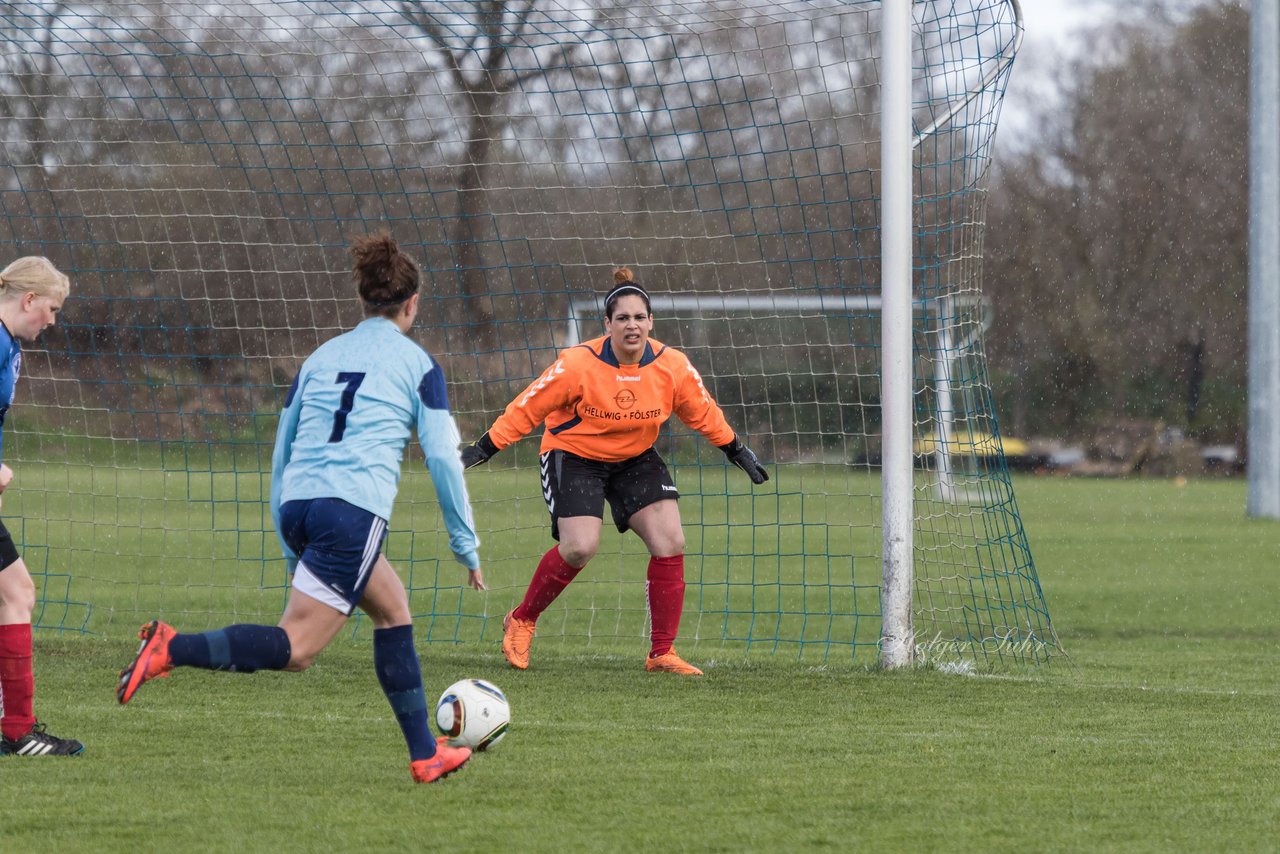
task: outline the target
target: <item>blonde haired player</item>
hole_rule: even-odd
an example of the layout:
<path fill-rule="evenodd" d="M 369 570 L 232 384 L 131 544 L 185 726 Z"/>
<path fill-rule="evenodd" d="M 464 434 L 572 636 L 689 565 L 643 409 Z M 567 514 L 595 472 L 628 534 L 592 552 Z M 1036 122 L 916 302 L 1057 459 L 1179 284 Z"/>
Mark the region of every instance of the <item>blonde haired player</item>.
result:
<path fill-rule="evenodd" d="M 673 646 L 679 628 L 684 594 L 684 537 L 677 500 L 680 496 L 664 460 L 653 447 L 662 426 L 672 414 L 718 447 L 758 485 L 769 478 L 755 454 L 739 440 L 686 355 L 649 337 L 653 327 L 650 297 L 625 266 L 614 271 L 614 287 L 604 299 L 605 335 L 563 351 L 557 360 L 506 407 L 504 412 L 477 442 L 463 450 L 463 465 L 470 469 L 544 424 L 540 462 L 543 491 L 551 518 L 551 534 L 559 542 L 542 557 L 521 603 L 504 617 L 503 654 L 512 667 L 526 669 L 537 619 L 595 555 L 600 541 L 604 505 L 607 500 L 618 532 L 634 530 L 650 552 L 646 587 L 652 640 L 645 670 L 690 675 L 703 673 L 678 655 Z"/>
<path fill-rule="evenodd" d="M 37 756 L 67 756 L 80 754 L 85 747 L 78 740 L 58 738 L 48 733 L 33 713 L 34 689 L 31 622 L 35 601 L 35 585 L 6 527 L 0 521 L 0 755 Z M 45 257 L 27 255 L 12 262 L 0 274 L 0 431 L 14 397 L 15 386 L 21 370 L 22 342 L 34 342 L 43 330 L 53 325 L 70 289 L 70 280 Z M 15 474 L 2 460 L 3 437 L 0 433 L 0 495 L 9 487 Z"/>

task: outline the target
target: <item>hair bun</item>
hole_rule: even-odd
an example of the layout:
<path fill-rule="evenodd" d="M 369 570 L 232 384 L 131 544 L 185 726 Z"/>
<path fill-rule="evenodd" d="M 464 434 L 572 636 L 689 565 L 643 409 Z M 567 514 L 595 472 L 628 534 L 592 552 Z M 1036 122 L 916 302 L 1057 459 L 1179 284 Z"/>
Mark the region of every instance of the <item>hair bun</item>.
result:
<path fill-rule="evenodd" d="M 369 308 L 386 308 L 400 304 L 419 291 L 420 270 L 416 262 L 400 251 L 396 241 L 387 231 L 354 238 L 349 251 L 355 262 L 353 271 L 360 297 Z"/>
<path fill-rule="evenodd" d="M 613 272 L 613 277 L 616 284 L 620 285 L 629 283 L 634 280 L 632 271 L 627 266 L 616 268 Z"/>

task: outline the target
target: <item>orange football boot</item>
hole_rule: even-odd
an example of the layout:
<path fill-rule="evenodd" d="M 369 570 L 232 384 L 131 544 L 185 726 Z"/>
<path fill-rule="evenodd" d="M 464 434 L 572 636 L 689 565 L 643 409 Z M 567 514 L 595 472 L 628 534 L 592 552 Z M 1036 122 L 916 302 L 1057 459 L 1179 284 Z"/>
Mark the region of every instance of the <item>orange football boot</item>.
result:
<path fill-rule="evenodd" d="M 142 684 L 151 679 L 161 677 L 167 677 L 173 666 L 168 651 L 169 643 L 177 633 L 171 626 L 158 620 L 154 620 L 140 628 L 139 637 L 142 642 L 132 663 L 120 673 L 120 678 L 117 689 L 117 697 L 120 704 L 126 704 Z"/>
<path fill-rule="evenodd" d="M 536 629 L 535 621 L 515 618 L 513 609 L 505 615 L 503 622 L 504 633 L 502 643 L 502 649 L 504 656 L 512 667 L 523 670 L 528 668 L 531 643 Z"/>
<path fill-rule="evenodd" d="M 411 775 L 416 783 L 431 783 L 444 778 L 461 768 L 471 757 L 472 751 L 465 747 L 453 747 L 448 744 L 448 737 L 442 736 L 437 739 L 437 750 L 435 755 L 429 759 L 413 761 L 410 765 Z"/>
<path fill-rule="evenodd" d="M 702 671 L 682 659 L 673 648 L 666 653 L 655 657 L 647 657 L 645 668 L 647 672 L 664 672 L 685 675 L 703 675 Z"/>

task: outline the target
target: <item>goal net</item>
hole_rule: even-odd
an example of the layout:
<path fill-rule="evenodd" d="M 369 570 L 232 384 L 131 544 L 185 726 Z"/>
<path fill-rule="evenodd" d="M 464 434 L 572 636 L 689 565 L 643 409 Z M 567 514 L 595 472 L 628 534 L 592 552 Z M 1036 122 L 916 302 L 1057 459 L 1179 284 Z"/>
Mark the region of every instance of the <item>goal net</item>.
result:
<path fill-rule="evenodd" d="M 875 662 L 880 635 L 879 3 L 832 0 L 394 2 L 390 1 L 6 3 L 0 14 L 0 243 L 5 255 L 46 254 L 74 283 L 60 323 L 25 353 L 18 398 L 4 425 L 4 461 L 17 472 L 2 513 L 39 585 L 38 628 L 121 637 L 154 616 L 186 629 L 277 620 L 289 587 L 266 505 L 275 421 L 294 371 L 315 347 L 361 320 L 345 250 L 352 236 L 387 228 L 426 271 L 422 312 L 412 336 L 442 363 L 463 436 L 471 440 L 565 345 L 603 333 L 599 298 L 622 263 L 654 294 L 655 338 L 687 351 L 734 426 L 771 469 L 772 480 L 757 489 L 718 452 L 673 419 L 658 444 L 681 488 L 688 586 L 680 649 L 696 658 L 783 654 L 807 660 Z M 1000 104 L 1020 29 L 1014 0 L 915 3 L 915 232 L 915 631 L 924 657 L 1033 663 L 1048 658 L 1056 643 L 1003 458 L 982 349 L 981 265 L 985 182 Z M 490 644 L 550 542 L 533 436 L 468 475 L 490 593 L 465 590 L 417 451 L 411 445 L 386 551 L 409 589 L 420 640 Z M 539 623 L 539 646 L 638 654 L 647 633 L 643 545 L 606 527 L 599 555 Z"/>

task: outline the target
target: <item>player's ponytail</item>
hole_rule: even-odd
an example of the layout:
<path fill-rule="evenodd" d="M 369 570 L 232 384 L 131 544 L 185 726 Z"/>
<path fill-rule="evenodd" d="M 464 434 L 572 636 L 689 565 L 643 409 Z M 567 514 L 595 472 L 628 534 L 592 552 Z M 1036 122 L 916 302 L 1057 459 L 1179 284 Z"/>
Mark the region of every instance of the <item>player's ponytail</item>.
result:
<path fill-rule="evenodd" d="M 396 242 L 387 232 L 359 237 L 353 241 L 349 251 L 355 261 L 353 271 L 359 295 L 365 306 L 366 316 L 393 317 L 398 314 L 403 303 L 419 291 L 420 274 L 418 264 L 400 250 Z"/>
<path fill-rule="evenodd" d="M 0 272 L 0 298 L 7 298 L 28 293 L 51 298 L 61 302 L 68 296 L 70 288 L 70 279 L 57 269 L 47 258 L 40 256 L 24 256 L 12 262 Z"/>
<path fill-rule="evenodd" d="M 634 275 L 628 267 L 623 266 L 614 269 L 613 274 L 615 286 L 604 299 L 605 318 L 612 318 L 617 300 L 622 296 L 630 294 L 640 296 L 644 302 L 648 313 L 652 313 L 650 298 L 647 292 L 634 281 Z"/>

